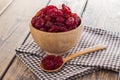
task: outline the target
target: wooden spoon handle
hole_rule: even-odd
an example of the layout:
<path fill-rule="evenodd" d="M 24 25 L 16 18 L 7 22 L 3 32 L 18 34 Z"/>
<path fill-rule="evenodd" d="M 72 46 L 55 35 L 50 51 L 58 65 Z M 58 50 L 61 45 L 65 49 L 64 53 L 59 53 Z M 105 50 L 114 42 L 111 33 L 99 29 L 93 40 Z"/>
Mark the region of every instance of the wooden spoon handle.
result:
<path fill-rule="evenodd" d="M 66 62 L 76 57 L 89 53 L 99 50 L 105 49 L 107 46 L 103 45 L 98 45 L 88 48 L 85 49 L 79 52 L 77 52 L 65 58 L 64 57 L 64 62 Z"/>

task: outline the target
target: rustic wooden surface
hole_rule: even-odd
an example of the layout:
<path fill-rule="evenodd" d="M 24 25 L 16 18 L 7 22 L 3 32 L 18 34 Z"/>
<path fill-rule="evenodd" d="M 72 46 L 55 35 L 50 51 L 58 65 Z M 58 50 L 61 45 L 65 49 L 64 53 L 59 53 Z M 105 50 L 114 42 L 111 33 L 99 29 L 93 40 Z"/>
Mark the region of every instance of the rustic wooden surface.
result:
<path fill-rule="evenodd" d="M 28 34 L 29 32 L 29 23 L 31 18 L 35 13 L 37 11 L 42 7 L 44 7 L 48 2 L 48 0 L 45 1 L 47 2 L 45 2 L 42 0 L 38 1 L 40 0 L 32 1 L 34 0 L 15 0 L 6 10 L 0 17 L 0 26 L 1 24 L 0 29 L 0 76 L 3 75 L 4 72 L 7 67 L 14 56 L 15 54 L 15 50 L 13 50 L 17 47 L 16 46 L 21 44 L 24 40 Z"/>
<path fill-rule="evenodd" d="M 4 12 L 0 17 L 0 25 L 2 25 L 0 28 L 0 70 L 0 75 L 3 80 L 38 80 L 38 78 L 21 62 L 17 57 L 14 57 L 15 51 L 14 50 L 15 48 L 21 44 L 26 39 L 25 43 L 26 43 L 32 40 L 31 34 L 30 36 L 29 33 L 29 23 L 31 19 L 31 18 L 35 13 L 38 10 L 42 7 L 49 4 L 53 4 L 59 7 L 62 3 L 64 3 L 71 7 L 72 11 L 78 13 L 80 17 L 81 16 L 83 20 L 83 24 L 88 26 L 101 28 L 113 31 L 117 31 L 120 32 L 120 26 L 119 28 L 120 20 L 120 9 L 119 11 L 120 5 L 120 1 L 118 0 L 76 0 L 77 1 L 73 0 L 14 0 L 14 1 Z M 105 70 L 101 70 L 101 71 L 78 78 L 77 80 L 118 80 L 118 73 L 110 71 Z M 11 59 L 13 61 L 10 63 Z"/>
<path fill-rule="evenodd" d="M 0 15 L 11 5 L 14 0 L 0 0 L 0 4 L 1 2 L 0 7 Z"/>
<path fill-rule="evenodd" d="M 86 9 L 83 15 L 83 19 L 84 25 L 95 27 L 102 28 L 108 30 L 114 31 L 116 32 L 120 32 L 120 26 L 119 28 L 120 24 L 120 0 L 96 0 L 98 1 L 94 0 L 88 0 L 88 2 L 86 8 Z"/>

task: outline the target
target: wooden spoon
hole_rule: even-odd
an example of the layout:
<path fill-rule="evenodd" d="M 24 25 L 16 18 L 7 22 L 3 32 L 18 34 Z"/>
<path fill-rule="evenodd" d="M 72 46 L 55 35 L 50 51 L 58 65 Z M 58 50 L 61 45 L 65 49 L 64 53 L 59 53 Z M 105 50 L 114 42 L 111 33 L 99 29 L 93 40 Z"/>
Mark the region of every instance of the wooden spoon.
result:
<path fill-rule="evenodd" d="M 87 48 L 79 52 L 77 52 L 73 54 L 72 54 L 69 56 L 65 58 L 63 58 L 63 63 L 59 68 L 52 70 L 48 70 L 44 69 L 43 65 L 42 64 L 41 62 L 40 65 L 41 69 L 47 72 L 54 72 L 60 70 L 66 62 L 76 57 L 89 53 L 99 50 L 101 50 L 107 48 L 107 46 L 103 45 L 97 45 L 89 48 Z"/>

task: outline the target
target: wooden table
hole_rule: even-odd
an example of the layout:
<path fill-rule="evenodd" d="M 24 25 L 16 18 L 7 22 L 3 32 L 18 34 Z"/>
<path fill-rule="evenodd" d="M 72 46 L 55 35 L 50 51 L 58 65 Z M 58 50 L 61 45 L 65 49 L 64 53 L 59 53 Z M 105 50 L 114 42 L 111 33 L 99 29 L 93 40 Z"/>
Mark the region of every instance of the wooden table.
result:
<path fill-rule="evenodd" d="M 120 32 L 120 0 L 0 0 L 0 78 L 4 80 L 38 80 L 38 79 L 15 55 L 15 48 L 20 45 L 28 42 L 32 40 L 31 35 L 29 31 L 29 24 L 31 19 L 37 11 L 41 8 L 47 6 L 45 5 L 53 4 L 60 7 L 62 3 L 64 3 L 68 5 L 73 10 L 71 11 L 78 13 L 80 17 L 81 16 L 83 21 L 83 25 L 91 26 L 92 27 L 96 27 L 108 30 Z M 86 75 L 78 78 L 78 80 L 118 80 L 118 73 L 116 72 L 104 70 L 102 70 L 92 74 Z"/>

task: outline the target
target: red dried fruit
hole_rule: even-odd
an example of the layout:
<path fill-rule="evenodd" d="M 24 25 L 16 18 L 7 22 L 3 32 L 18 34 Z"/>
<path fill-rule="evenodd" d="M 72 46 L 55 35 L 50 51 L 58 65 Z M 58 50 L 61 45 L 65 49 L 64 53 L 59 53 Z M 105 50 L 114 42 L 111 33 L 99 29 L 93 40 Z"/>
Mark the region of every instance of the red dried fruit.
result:
<path fill-rule="evenodd" d="M 73 16 L 75 20 L 75 23 L 78 27 L 81 23 L 81 21 L 79 16 L 75 13 L 73 13 L 72 16 Z"/>
<path fill-rule="evenodd" d="M 48 5 L 48 7 L 47 5 L 45 9 L 48 10 L 55 8 L 57 9 L 57 7 L 53 5 Z"/>
<path fill-rule="evenodd" d="M 42 61 L 42 65 L 43 65 L 45 69 L 50 70 L 54 69 L 54 62 L 51 60 L 47 59 L 43 59 Z"/>
<path fill-rule="evenodd" d="M 45 26 L 46 30 L 47 32 L 51 27 L 52 26 L 52 22 L 48 21 L 46 22 L 44 28 Z"/>
<path fill-rule="evenodd" d="M 45 8 L 43 8 L 37 12 L 35 16 L 39 17 L 38 16 L 44 17 L 46 15 L 44 13 L 46 12 Z"/>
<path fill-rule="evenodd" d="M 74 25 L 72 26 L 71 26 L 67 29 L 70 30 L 74 29 L 78 26 L 76 25 Z"/>
<path fill-rule="evenodd" d="M 55 25 L 51 26 L 51 28 L 47 31 L 52 32 L 58 32 L 59 31 L 59 27 Z"/>
<path fill-rule="evenodd" d="M 56 22 L 52 24 L 59 26 L 60 27 L 65 27 L 65 24 L 64 23 Z"/>
<path fill-rule="evenodd" d="M 46 8 L 43 8 L 38 12 L 42 13 L 46 13 Z"/>
<path fill-rule="evenodd" d="M 35 23 L 35 28 L 39 29 L 45 24 L 45 20 L 41 18 L 39 18 Z"/>
<path fill-rule="evenodd" d="M 53 18 L 52 16 L 51 22 L 54 23 L 56 22 L 56 18 Z"/>
<path fill-rule="evenodd" d="M 56 21 L 59 22 L 63 23 L 65 20 L 63 17 L 58 17 L 57 16 Z"/>
<path fill-rule="evenodd" d="M 47 15 L 43 18 L 47 21 L 50 21 L 51 19 L 51 17 Z"/>
<path fill-rule="evenodd" d="M 47 55 L 49 56 L 44 57 L 42 61 L 42 66 L 43 64 L 44 69 L 49 70 L 57 69 L 58 68 L 63 64 L 63 60 L 61 56 Z"/>
<path fill-rule="evenodd" d="M 61 56 L 56 56 L 54 59 L 54 69 L 56 69 L 60 67 L 63 63 L 63 60 Z"/>
<path fill-rule="evenodd" d="M 58 9 L 57 14 L 59 16 L 63 16 L 64 14 L 61 9 Z"/>
<path fill-rule="evenodd" d="M 64 4 L 62 4 L 62 10 L 64 13 L 71 14 L 71 9 L 67 6 Z"/>
<path fill-rule="evenodd" d="M 63 27 L 60 27 L 59 30 L 59 32 L 64 32 L 68 31 L 67 28 Z"/>
<path fill-rule="evenodd" d="M 42 27 L 38 30 L 45 31 L 47 31 L 46 28 Z"/>
<path fill-rule="evenodd" d="M 31 23 L 35 28 L 35 24 L 38 19 L 36 16 L 32 18 Z"/>
<path fill-rule="evenodd" d="M 39 30 L 40 30 L 48 32 L 63 32 L 68 31 L 74 29 L 80 25 L 81 24 L 81 20 L 79 16 L 75 13 L 72 13 L 70 8 L 64 4 L 62 4 L 62 9 L 58 9 L 56 6 L 52 5 L 47 6 L 44 8 L 43 8 L 39 11 L 37 13 L 35 16 L 35 17 L 32 18 L 31 22 L 32 26 Z"/>
<path fill-rule="evenodd" d="M 73 26 L 75 21 L 76 20 L 72 17 L 69 17 L 66 21 L 66 25 L 69 26 Z"/>
<path fill-rule="evenodd" d="M 47 11 L 47 15 L 48 15 L 52 17 L 56 17 L 57 15 L 57 10 L 58 9 L 55 8 L 51 9 Z"/>

